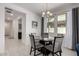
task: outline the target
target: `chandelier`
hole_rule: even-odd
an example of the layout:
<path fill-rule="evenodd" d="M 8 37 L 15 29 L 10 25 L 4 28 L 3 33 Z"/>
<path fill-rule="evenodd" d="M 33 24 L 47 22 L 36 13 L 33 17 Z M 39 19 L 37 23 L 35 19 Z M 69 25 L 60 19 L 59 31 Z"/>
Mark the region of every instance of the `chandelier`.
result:
<path fill-rule="evenodd" d="M 42 17 L 52 17 L 53 14 L 49 11 L 43 11 L 42 13 Z"/>
<path fill-rule="evenodd" d="M 49 10 L 48 5 L 46 2 L 45 6 L 42 8 L 42 17 L 52 17 L 53 15 L 52 12 Z M 44 9 L 43 9 L 44 8 Z"/>

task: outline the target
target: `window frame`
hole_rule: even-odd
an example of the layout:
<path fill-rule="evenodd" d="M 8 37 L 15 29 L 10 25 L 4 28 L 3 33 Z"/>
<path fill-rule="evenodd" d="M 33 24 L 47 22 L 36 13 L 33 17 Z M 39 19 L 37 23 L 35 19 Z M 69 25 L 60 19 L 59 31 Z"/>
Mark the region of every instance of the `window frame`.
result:
<path fill-rule="evenodd" d="M 58 14 L 56 18 L 57 18 L 57 25 L 58 23 L 58 16 L 61 15 L 65 14 L 65 20 L 66 18 L 65 22 L 66 20 L 66 26 L 65 24 L 66 29 L 66 33 L 64 34 L 67 34 L 67 13 L 60 13 L 62 14 Z M 59 34 L 61 33 L 58 33 L 58 29 L 57 32 L 57 34 Z M 59 26 L 55 27 L 58 28 L 58 27 Z"/>
<path fill-rule="evenodd" d="M 53 33 L 54 35 L 55 31 L 55 27 L 54 28 L 54 32 L 50 32 L 49 29 L 49 27 L 47 27 L 48 31 L 48 33 Z M 54 16 L 50 18 L 50 19 L 54 18 L 54 21 L 52 22 L 55 22 L 55 17 Z M 47 24 L 49 21 L 49 19 L 48 17 L 48 21 Z M 53 25 L 55 26 L 55 24 Z"/>

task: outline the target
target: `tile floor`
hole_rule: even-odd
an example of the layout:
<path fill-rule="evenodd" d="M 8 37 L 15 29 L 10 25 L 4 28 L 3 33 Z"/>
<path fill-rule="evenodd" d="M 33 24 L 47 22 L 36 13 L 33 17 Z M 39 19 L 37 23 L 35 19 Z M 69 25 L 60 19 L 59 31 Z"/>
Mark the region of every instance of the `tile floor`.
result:
<path fill-rule="evenodd" d="M 23 44 L 21 40 L 12 39 L 8 39 L 8 37 L 5 42 L 6 42 L 5 45 L 5 53 L 6 55 L 15 56 L 25 56 L 29 55 L 28 52 L 27 46 Z"/>
<path fill-rule="evenodd" d="M 23 44 L 21 40 L 12 39 L 6 38 L 5 42 L 6 40 L 5 47 L 6 45 L 5 50 L 5 54 L 0 54 L 0 55 L 5 56 L 31 56 L 29 55 L 30 47 L 27 45 Z M 67 48 L 63 48 L 63 51 L 62 56 L 76 56 L 76 52 L 68 49 Z M 30 55 L 33 56 L 33 53 Z M 40 54 L 40 56 L 41 56 L 41 55 Z M 51 56 L 51 55 L 50 54 L 50 56 Z"/>

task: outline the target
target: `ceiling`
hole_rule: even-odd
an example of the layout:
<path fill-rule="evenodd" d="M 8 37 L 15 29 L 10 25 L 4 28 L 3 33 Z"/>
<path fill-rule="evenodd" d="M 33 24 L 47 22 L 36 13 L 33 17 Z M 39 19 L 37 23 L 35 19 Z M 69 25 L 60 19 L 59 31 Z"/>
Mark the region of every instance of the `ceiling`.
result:
<path fill-rule="evenodd" d="M 15 10 L 9 8 L 5 8 L 5 20 L 6 22 L 10 22 L 16 19 L 17 17 L 18 19 L 21 18 L 24 14 Z"/>
<path fill-rule="evenodd" d="M 20 6 L 33 12 L 39 15 L 41 15 L 41 12 L 46 10 L 46 9 L 51 11 L 56 8 L 62 6 L 60 5 L 64 5 L 64 3 L 15 3 Z"/>
<path fill-rule="evenodd" d="M 64 9 L 68 8 L 66 9 L 77 7 L 79 6 L 79 4 L 72 3 L 74 4 L 68 3 L 13 3 L 15 4 L 26 9 L 35 13 L 40 16 L 41 16 L 42 13 L 41 12 L 46 10 L 46 9 L 52 12 L 53 13 L 58 11 L 64 8 Z M 9 13 L 6 12 L 5 15 L 5 19 L 8 20 L 9 20 L 8 18 L 9 16 L 10 20 L 14 20 L 14 18 L 19 17 L 26 14 L 19 12 L 15 10 L 12 10 L 13 13 L 11 14 L 15 14 L 13 16 Z"/>

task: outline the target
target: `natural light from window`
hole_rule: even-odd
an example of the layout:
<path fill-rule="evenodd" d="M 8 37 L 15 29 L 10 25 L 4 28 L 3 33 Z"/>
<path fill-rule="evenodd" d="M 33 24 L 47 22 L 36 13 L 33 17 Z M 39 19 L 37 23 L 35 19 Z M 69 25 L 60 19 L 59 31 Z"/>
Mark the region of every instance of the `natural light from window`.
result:
<path fill-rule="evenodd" d="M 47 32 L 52 33 L 54 33 L 54 18 L 53 18 L 49 20 L 48 25 Z"/>
<path fill-rule="evenodd" d="M 59 15 L 58 18 L 57 24 L 58 22 L 57 27 L 57 33 L 60 34 L 65 34 L 66 32 L 66 14 L 61 14 L 63 15 Z"/>

